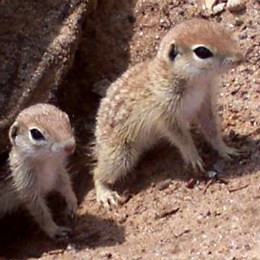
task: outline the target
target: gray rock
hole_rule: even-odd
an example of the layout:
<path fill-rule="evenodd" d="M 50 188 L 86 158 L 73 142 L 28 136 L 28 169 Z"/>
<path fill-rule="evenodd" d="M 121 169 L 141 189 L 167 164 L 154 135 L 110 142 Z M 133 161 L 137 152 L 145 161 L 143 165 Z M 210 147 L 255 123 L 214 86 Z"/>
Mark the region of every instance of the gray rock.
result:
<path fill-rule="evenodd" d="M 231 12 L 238 12 L 244 10 L 246 7 L 245 1 L 243 0 L 228 0 L 227 5 L 227 9 Z"/>
<path fill-rule="evenodd" d="M 217 171 L 208 171 L 207 174 L 208 179 L 209 178 L 213 178 L 217 176 Z"/>
<path fill-rule="evenodd" d="M 49 100 L 63 79 L 66 73 L 72 64 L 75 50 L 76 50 L 82 20 L 87 15 L 87 5 L 92 1 L 74 0 L 18 1 L 2 1 L 0 4 L 0 57 L 1 61 L 0 68 L 0 149 L 1 153 L 7 149 L 8 143 L 7 132 L 15 117 L 22 109 L 32 104 L 39 102 L 45 102 Z"/>
<path fill-rule="evenodd" d="M 221 4 L 218 4 L 213 7 L 213 9 L 212 13 L 214 14 L 218 14 L 224 11 L 225 9 L 225 5 L 227 4 L 223 3 L 219 3 Z"/>

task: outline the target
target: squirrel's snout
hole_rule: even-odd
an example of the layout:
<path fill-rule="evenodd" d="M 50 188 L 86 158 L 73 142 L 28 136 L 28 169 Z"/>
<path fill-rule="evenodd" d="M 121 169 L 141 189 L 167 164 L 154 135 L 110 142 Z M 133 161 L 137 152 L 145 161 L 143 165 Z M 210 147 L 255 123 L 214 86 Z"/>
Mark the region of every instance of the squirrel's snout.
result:
<path fill-rule="evenodd" d="M 75 140 L 76 139 L 72 138 L 71 139 L 65 142 L 63 148 L 64 146 L 64 150 L 67 154 L 71 154 L 75 151 L 76 145 Z"/>
<path fill-rule="evenodd" d="M 72 154 L 75 150 L 75 142 L 70 144 L 65 145 L 64 149 L 68 154 Z"/>
<path fill-rule="evenodd" d="M 234 66 L 238 66 L 239 65 L 245 61 L 245 57 L 244 54 L 240 53 L 238 53 L 238 54 L 231 57 L 226 58 L 224 61 L 225 64 L 229 64 Z"/>
<path fill-rule="evenodd" d="M 74 138 L 63 142 L 54 144 L 52 147 L 52 151 L 55 152 L 64 152 L 69 155 L 73 153 L 75 151 L 76 145 Z"/>

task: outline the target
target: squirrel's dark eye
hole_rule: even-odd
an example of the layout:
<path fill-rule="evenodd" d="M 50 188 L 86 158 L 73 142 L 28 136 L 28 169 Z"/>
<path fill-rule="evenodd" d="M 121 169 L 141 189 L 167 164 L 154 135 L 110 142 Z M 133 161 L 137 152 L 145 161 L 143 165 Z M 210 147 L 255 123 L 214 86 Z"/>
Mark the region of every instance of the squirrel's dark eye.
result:
<path fill-rule="evenodd" d="M 194 52 L 197 56 L 198 57 L 201 59 L 205 59 L 209 58 L 213 56 L 213 53 L 208 49 L 206 47 L 200 46 L 193 50 Z"/>
<path fill-rule="evenodd" d="M 37 141 L 41 141 L 46 139 L 45 138 L 44 136 L 38 129 L 34 128 L 30 130 L 30 133 L 33 139 Z"/>
<path fill-rule="evenodd" d="M 169 53 L 168 54 L 170 60 L 173 61 L 176 57 L 178 53 L 178 51 L 175 45 L 176 44 L 171 44 Z"/>

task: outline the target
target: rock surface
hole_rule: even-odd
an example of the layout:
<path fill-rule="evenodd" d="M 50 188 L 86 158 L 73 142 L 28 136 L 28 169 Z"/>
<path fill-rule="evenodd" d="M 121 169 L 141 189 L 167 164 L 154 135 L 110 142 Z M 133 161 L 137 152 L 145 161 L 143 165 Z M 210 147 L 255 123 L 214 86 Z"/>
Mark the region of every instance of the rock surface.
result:
<path fill-rule="evenodd" d="M 24 107 L 37 102 L 44 102 L 50 99 L 53 93 L 58 87 L 72 63 L 79 35 L 81 23 L 87 12 L 87 1 L 81 0 L 31 1 L 18 1 L 12 0 L 10 1 L 1 1 L 0 6 L 0 60 L 1 58 L 0 70 L 0 152 L 6 151 L 8 144 L 7 132 L 15 117 Z"/>

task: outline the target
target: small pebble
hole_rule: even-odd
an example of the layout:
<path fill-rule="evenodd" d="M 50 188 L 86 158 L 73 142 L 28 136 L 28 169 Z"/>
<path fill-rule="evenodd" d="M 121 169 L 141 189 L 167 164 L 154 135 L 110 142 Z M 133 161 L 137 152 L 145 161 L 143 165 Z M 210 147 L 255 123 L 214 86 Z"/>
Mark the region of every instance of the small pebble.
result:
<path fill-rule="evenodd" d="M 71 250 L 75 250 L 76 248 L 75 244 L 68 244 L 67 248 L 66 249 L 66 250 L 71 251 Z"/>
<path fill-rule="evenodd" d="M 225 3 L 221 3 L 216 5 L 215 5 L 212 10 L 213 10 L 212 13 L 214 14 L 218 14 L 224 11 L 226 3 L 225 5 Z"/>
<path fill-rule="evenodd" d="M 204 0 L 203 9 L 207 9 L 210 13 L 212 11 L 213 7 L 216 3 L 218 1 L 214 0 Z"/>
<path fill-rule="evenodd" d="M 209 178 L 213 178 L 216 177 L 217 173 L 216 171 L 208 171 L 207 174 L 208 179 Z"/>
<path fill-rule="evenodd" d="M 165 206 L 156 213 L 155 217 L 156 221 L 158 219 L 167 217 L 177 213 L 179 210 L 179 206 L 175 205 L 176 206 L 172 205 L 167 205 Z"/>
<path fill-rule="evenodd" d="M 167 179 L 165 180 L 164 180 L 158 183 L 157 185 L 157 189 L 159 190 L 163 190 L 167 188 L 168 188 L 169 184 L 170 186 L 171 180 L 172 179 Z"/>
<path fill-rule="evenodd" d="M 186 187 L 190 189 L 193 189 L 195 184 L 196 184 L 196 180 L 192 178 L 193 179 L 191 179 L 186 183 Z"/>
<path fill-rule="evenodd" d="M 246 160 L 244 159 L 242 160 L 240 160 L 239 163 L 241 165 L 245 165 L 246 164 Z"/>
<path fill-rule="evenodd" d="M 108 252 L 105 252 L 101 254 L 102 257 L 108 259 L 112 259 L 112 254 Z"/>
<path fill-rule="evenodd" d="M 227 9 L 231 12 L 238 12 L 244 10 L 246 7 L 245 1 L 243 0 L 228 0 L 227 7 Z"/>

